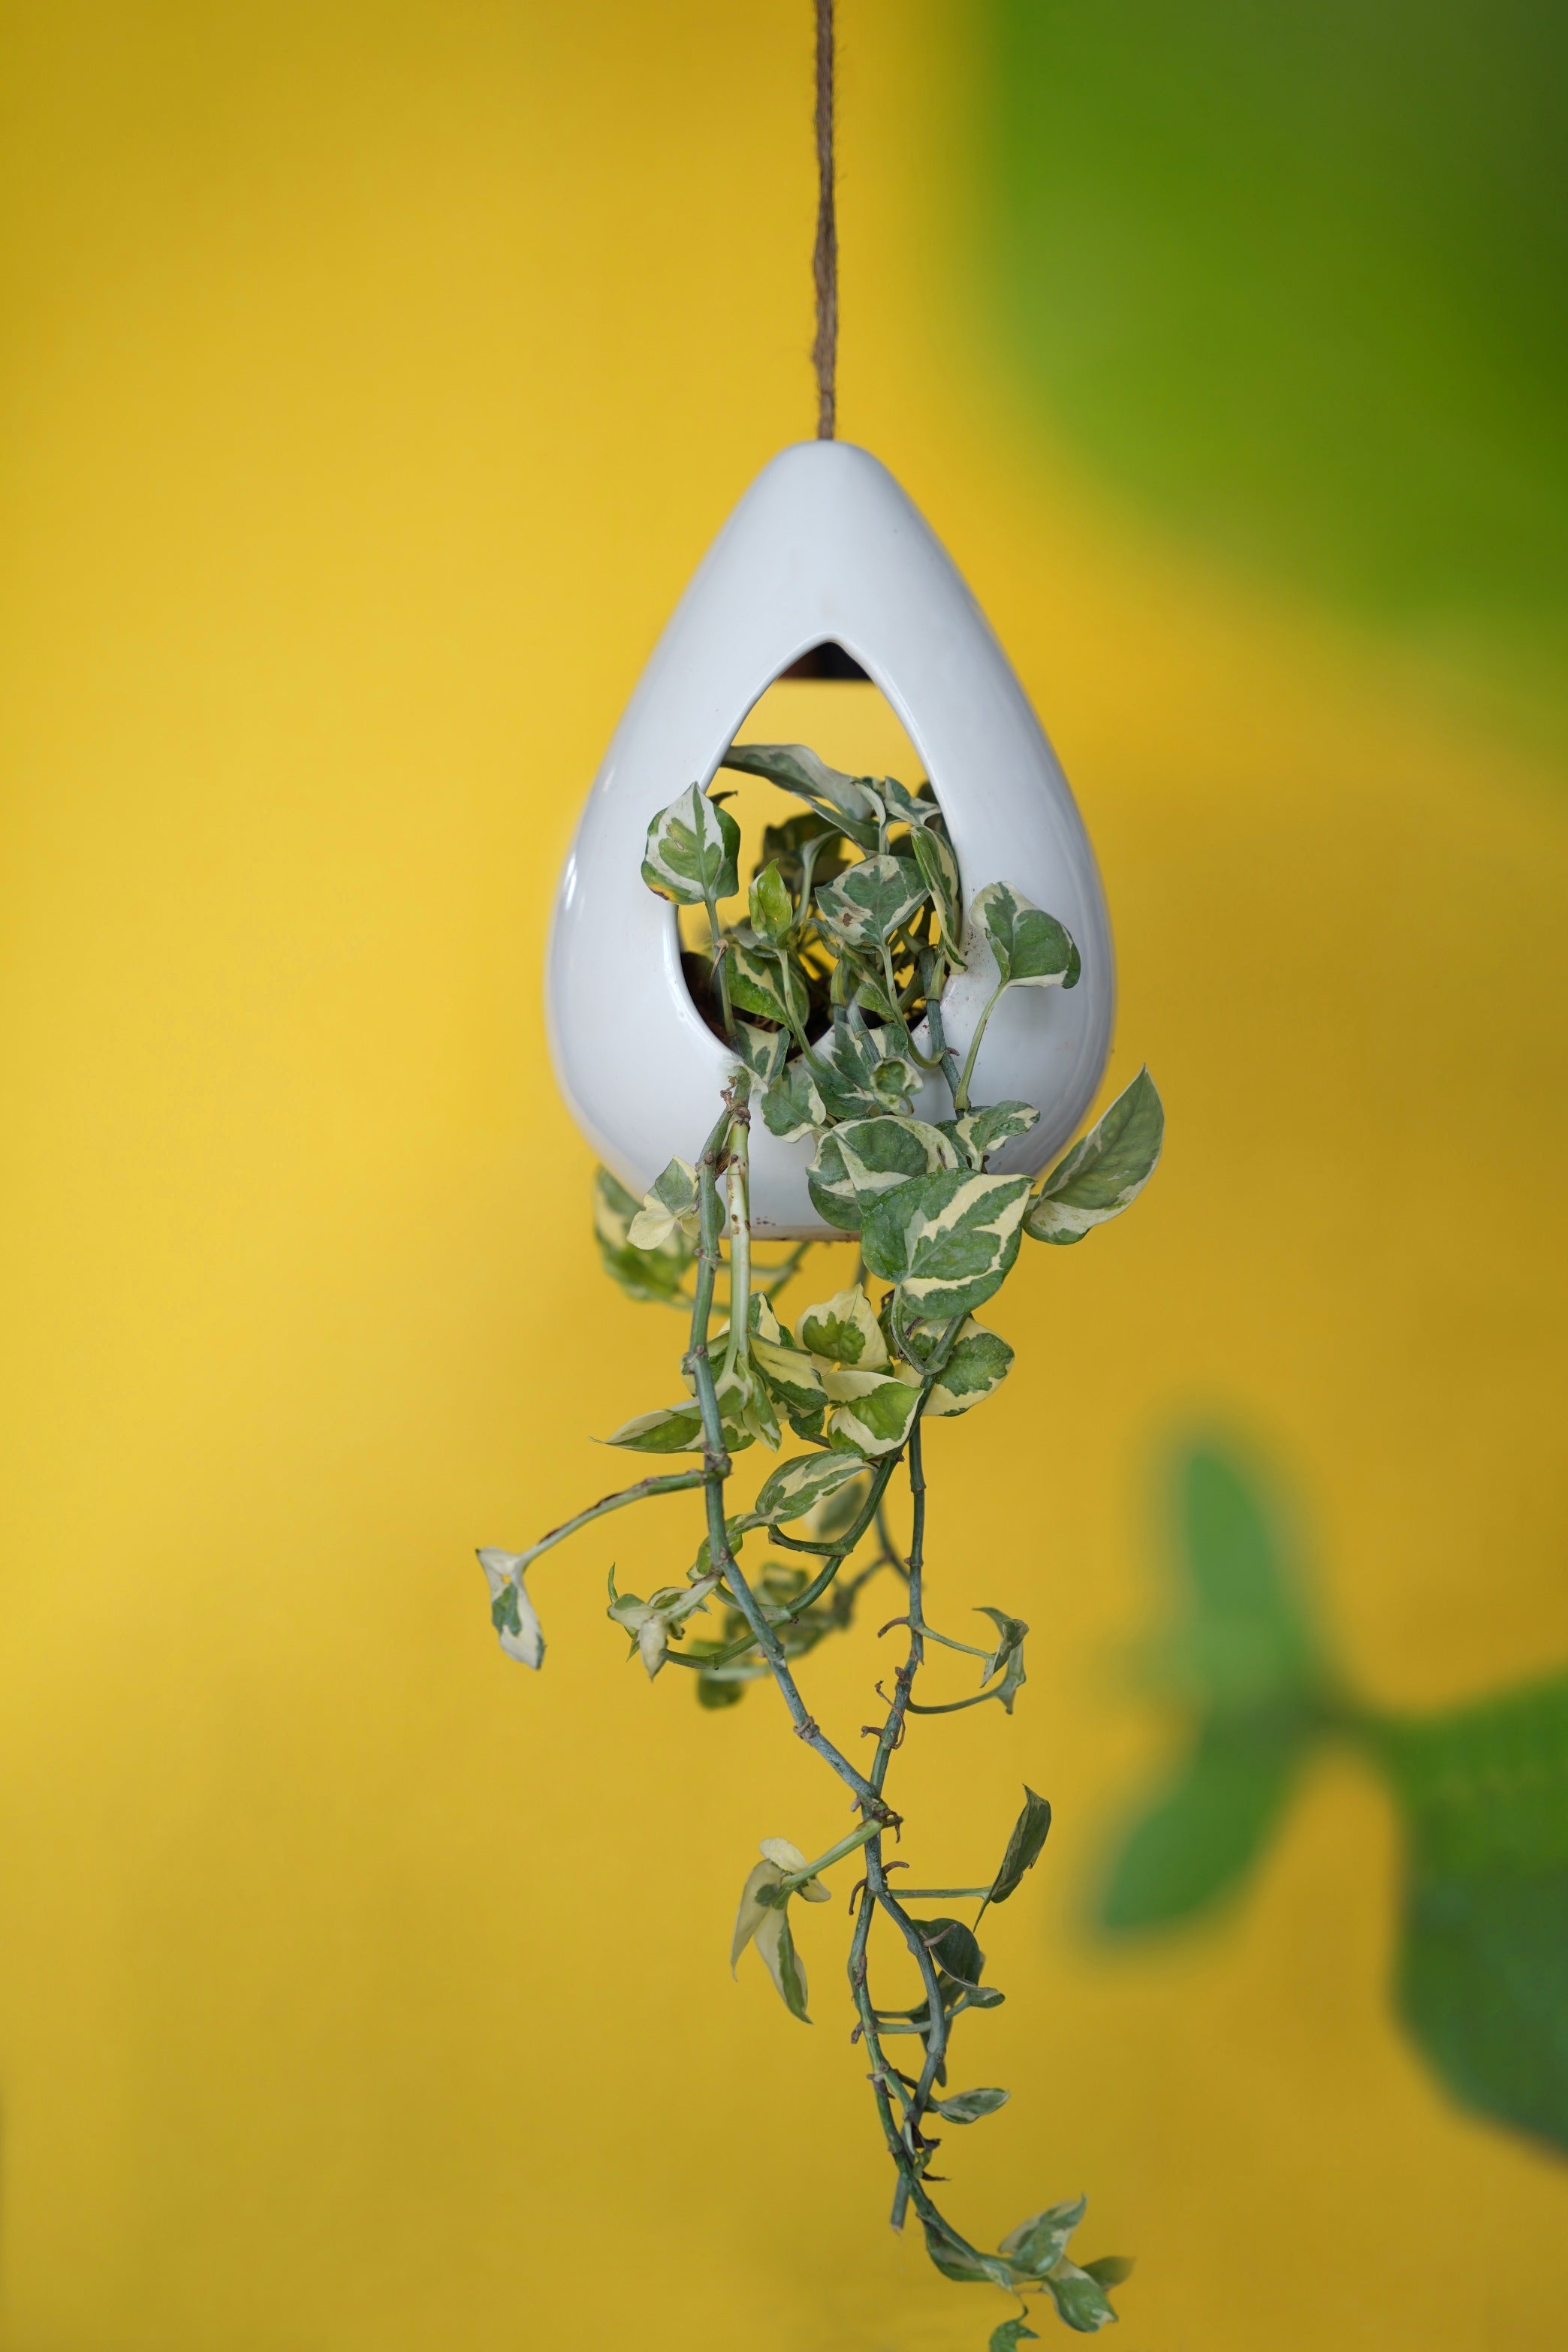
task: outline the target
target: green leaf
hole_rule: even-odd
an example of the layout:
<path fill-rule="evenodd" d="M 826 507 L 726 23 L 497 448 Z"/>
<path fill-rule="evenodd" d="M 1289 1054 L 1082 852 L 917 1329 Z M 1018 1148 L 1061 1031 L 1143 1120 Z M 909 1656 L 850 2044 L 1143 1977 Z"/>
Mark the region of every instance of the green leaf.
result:
<path fill-rule="evenodd" d="M 932 1388 L 925 1409 L 927 1417 L 944 1417 L 963 1412 L 995 1391 L 1006 1375 L 1014 1360 L 1014 1350 L 1000 1336 L 970 1319 L 961 1329 L 938 1381 Z"/>
<path fill-rule="evenodd" d="M 1037 2333 L 1028 2326 L 1025 2318 L 1016 2317 L 1001 2323 L 992 2333 L 989 2341 L 988 2352 L 1016 2352 L 1016 2347 L 1021 2340 L 1038 2340 Z"/>
<path fill-rule="evenodd" d="M 773 945 L 781 942 L 794 927 L 795 907 L 775 859 L 771 861 L 755 876 L 749 888 L 749 909 L 752 925 L 763 940 Z"/>
<path fill-rule="evenodd" d="M 1065 2200 L 1027 2218 L 1000 2241 L 1000 2250 L 1023 2273 L 1041 2277 L 1061 2261 L 1072 2235 L 1087 2211 L 1087 2199 L 1082 2197 L 1075 2200 Z"/>
<path fill-rule="evenodd" d="M 1175 1546 L 1189 1611 L 1184 1623 L 1154 1654 L 1159 1679 L 1204 1706 L 1226 1712 L 1291 1712 L 1315 1706 L 1333 1683 L 1288 1542 L 1285 1512 L 1266 1495 L 1259 1475 L 1239 1457 L 1211 1442 L 1188 1446 L 1175 1465 Z"/>
<path fill-rule="evenodd" d="M 946 2223 L 928 2198 L 919 2206 L 928 2255 L 942 2275 L 960 2283 L 988 2283 L 1010 2291 L 1014 2288 L 1013 2271 L 1007 2262 L 997 2256 L 986 2254 L 970 2245 Z"/>
<path fill-rule="evenodd" d="M 858 780 L 827 765 L 816 751 L 802 744 L 732 744 L 721 764 L 731 771 L 760 776 L 796 794 L 822 813 L 832 815 L 842 830 L 860 846 L 876 849 L 877 831 L 873 803 Z"/>
<path fill-rule="evenodd" d="M 733 1677 L 704 1672 L 700 1672 L 694 1677 L 698 1704 L 708 1710 L 721 1710 L 736 1704 L 743 1697 L 747 1680 L 752 1677 Z"/>
<path fill-rule="evenodd" d="M 826 1423 L 833 1444 L 853 1448 L 860 1454 L 873 1457 L 897 1451 L 906 1440 L 920 1404 L 921 1388 L 891 1372 L 856 1370 L 846 1367 L 827 1367 L 822 1372 L 823 1385 L 834 1406 Z"/>
<path fill-rule="evenodd" d="M 1130 2257 L 1109 2255 L 1095 2259 L 1082 2266 L 1085 2273 L 1094 2279 L 1103 2287 L 1108 2289 L 1121 2284 L 1131 2274 L 1135 2267 L 1135 2260 Z"/>
<path fill-rule="evenodd" d="M 887 776 L 876 780 L 874 788 L 890 821 L 906 823 L 913 829 L 942 822 L 941 812 L 928 782 L 911 792 L 894 777 Z"/>
<path fill-rule="evenodd" d="M 695 783 L 656 816 L 648 829 L 641 875 L 651 890 L 678 905 L 697 905 L 734 895 L 738 888 L 739 827 L 725 809 L 712 803 Z"/>
<path fill-rule="evenodd" d="M 1114 1935 L 1166 1927 L 1211 1909 L 1238 1888 L 1258 1860 L 1297 1781 L 1302 1753 L 1302 1733 L 1294 1717 L 1278 1723 L 1264 1716 L 1215 1716 L 1204 1722 L 1195 1746 L 1175 1778 L 1126 1833 L 1113 1862 L 1098 1906 L 1100 1925 Z"/>
<path fill-rule="evenodd" d="M 783 950 L 752 949 L 731 938 L 725 946 L 726 971 L 731 1002 L 740 1011 L 751 1012 L 785 1026 L 803 1028 L 809 1016 L 809 997 L 794 962 Z"/>
<path fill-rule="evenodd" d="M 969 1990 L 980 1985 L 984 1967 L 984 1957 L 972 1929 L 964 1923 L 954 1918 L 936 1917 L 920 1923 L 920 1934 L 937 1969 L 940 1985 L 946 1998 L 952 1998 L 956 1990 Z"/>
<path fill-rule="evenodd" d="M 868 1370 L 885 1370 L 889 1362 L 886 1340 L 870 1303 L 863 1289 L 855 1285 L 805 1308 L 795 1327 L 800 1345 L 814 1355 L 847 1367 Z"/>
<path fill-rule="evenodd" d="M 961 876 L 955 855 L 944 835 L 921 824 L 913 825 L 909 845 L 940 919 L 942 940 L 949 963 L 960 970 L 965 969 L 962 948 L 963 929 Z"/>
<path fill-rule="evenodd" d="M 999 1869 L 986 1901 L 994 1906 L 1007 1900 L 1039 1858 L 1050 1828 L 1052 1816 L 1050 1803 L 1025 1785 L 1026 1805 L 1015 1824 Z"/>
<path fill-rule="evenodd" d="M 1061 986 L 1068 990 L 1077 984 L 1081 968 L 1078 949 L 1063 925 L 1006 883 L 993 883 L 978 892 L 971 908 L 971 925 L 984 937 L 995 961 L 1001 981 L 1006 985 Z"/>
<path fill-rule="evenodd" d="M 1121 1213 L 1144 1188 L 1159 1161 L 1163 1137 L 1163 1111 L 1158 1093 L 1145 1067 L 1089 1132 L 1050 1171 L 1030 1208 L 1025 1227 L 1033 1238 L 1063 1246 L 1078 1242 L 1092 1228 Z"/>
<path fill-rule="evenodd" d="M 784 1029 L 763 1029 L 738 1019 L 735 1024 L 736 1048 L 742 1060 L 765 1091 L 772 1087 L 784 1069 L 791 1042 L 790 1034 Z"/>
<path fill-rule="evenodd" d="M 927 900 L 927 888 L 920 868 L 913 861 L 886 854 L 868 857 L 847 868 L 837 880 L 816 890 L 816 902 L 819 920 L 838 938 L 858 948 L 886 942 Z"/>
<path fill-rule="evenodd" d="M 601 1167 L 595 1173 L 594 1195 L 594 1225 L 603 1267 L 628 1297 L 640 1303 L 667 1303 L 680 1297 L 682 1276 L 693 1255 L 683 1234 L 675 1230 L 656 1250 L 633 1249 L 628 1239 L 630 1226 L 643 1206 L 608 1170 Z"/>
<path fill-rule="evenodd" d="M 770 1132 L 783 1141 L 794 1141 L 825 1125 L 828 1114 L 813 1076 L 811 1065 L 802 1056 L 796 1056 L 772 1083 L 763 1099 L 763 1119 Z"/>
<path fill-rule="evenodd" d="M 1090 2273 L 1063 2260 L 1043 2283 L 1054 2300 L 1059 2318 L 1077 2332 L 1096 2332 L 1117 2322 L 1117 2315 L 1098 2280 Z"/>
<path fill-rule="evenodd" d="M 1016 1260 L 1029 1186 L 1028 1178 L 994 1176 L 958 1170 L 908 1181 L 873 1202 L 863 1217 L 862 1245 L 867 1265 L 877 1275 L 900 1286 L 915 1314 L 932 1318 L 973 1311 L 998 1288 Z"/>
<path fill-rule="evenodd" d="M 752 1508 L 755 1518 L 773 1526 L 797 1519 L 862 1474 L 862 1465 L 853 1455 L 826 1451 L 785 1462 L 773 1471 L 761 1487 Z"/>
<path fill-rule="evenodd" d="M 997 1630 L 997 1644 L 982 1667 L 982 1681 L 986 1682 L 998 1674 L 1003 1677 L 997 1688 L 986 1696 L 997 1698 L 1010 1717 L 1016 1694 L 1026 1680 L 1022 1646 L 1030 1628 L 1026 1622 L 990 1607 L 984 1607 L 976 1612 L 990 1615 Z"/>
<path fill-rule="evenodd" d="M 968 2124 L 998 2111 L 1010 2099 L 1010 2092 L 998 2088 L 976 2088 L 932 2104 L 932 2111 L 946 2121 L 956 2124 Z"/>
<path fill-rule="evenodd" d="M 1403 1815 L 1406 1845 L 1401 1943 L 1396 1967 L 1396 1997 L 1405 2025 L 1451 2095 L 1462 2104 L 1563 2151 L 1568 2148 L 1568 1675 L 1428 1717 L 1381 1725 L 1376 1750 Z"/>
<path fill-rule="evenodd" d="M 950 1120 L 940 1122 L 943 1133 L 952 1140 L 963 1162 L 976 1170 L 983 1168 L 986 1156 L 1010 1139 L 1031 1130 L 1038 1122 L 1039 1113 L 1032 1105 L 1019 1101 L 1010 1100 L 966 1113 Z"/>
<path fill-rule="evenodd" d="M 846 1232 L 858 1232 L 868 1202 L 914 1176 L 957 1167 L 954 1145 L 933 1126 L 910 1118 L 886 1115 L 846 1122 L 823 1132 L 806 1181 L 811 1200 L 823 1217 Z"/>

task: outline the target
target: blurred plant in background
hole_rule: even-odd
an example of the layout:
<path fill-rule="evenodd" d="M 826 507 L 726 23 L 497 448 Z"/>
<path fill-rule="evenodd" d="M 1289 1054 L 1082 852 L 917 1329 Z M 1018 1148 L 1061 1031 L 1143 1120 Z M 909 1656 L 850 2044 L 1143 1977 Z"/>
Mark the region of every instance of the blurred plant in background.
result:
<path fill-rule="evenodd" d="M 1349 1745 L 1384 1781 L 1401 1822 L 1405 1870 L 1394 1994 L 1400 2019 L 1426 2062 L 1458 2102 L 1559 2148 L 1568 2148 L 1568 1672 L 1430 1716 L 1393 1716 L 1361 1699 L 1335 1664 L 1257 1472 L 1214 1443 L 1193 1444 L 1176 1465 L 1175 1552 L 1185 1607 L 1175 1626 L 1147 1654 L 1152 1675 L 1189 1717 L 1186 1748 L 1168 1782 L 1136 1817 L 1115 1853 L 1099 1895 L 1099 1925 L 1114 1937 L 1147 1936 L 1211 1914 L 1240 1891 L 1283 1822 L 1289 1799 L 1315 1754 L 1330 1739 Z"/>
<path fill-rule="evenodd" d="M 1141 499 L 1243 562 L 1291 576 L 1346 611 L 1481 661 L 1562 709 L 1562 658 L 1568 610 L 1568 11 L 1542 0 L 1279 0 L 1269 8 L 1216 0 L 1199 10 L 1139 0 L 1106 11 L 1037 0 L 993 0 L 986 153 L 993 176 L 988 226 L 995 309 L 1023 382 L 1044 413 Z"/>

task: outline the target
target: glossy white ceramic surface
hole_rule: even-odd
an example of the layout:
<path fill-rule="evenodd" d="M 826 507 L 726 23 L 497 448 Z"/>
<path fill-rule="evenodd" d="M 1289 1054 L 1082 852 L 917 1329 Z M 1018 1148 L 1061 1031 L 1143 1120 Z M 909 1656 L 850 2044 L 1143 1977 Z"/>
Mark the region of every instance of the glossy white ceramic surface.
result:
<path fill-rule="evenodd" d="M 884 692 L 921 755 L 947 821 L 968 898 L 990 880 L 1007 880 L 1068 925 L 1082 953 L 1083 977 L 1075 990 L 1011 989 L 994 1013 L 978 1056 L 973 1099 L 1027 1099 L 1042 1112 L 1040 1125 L 992 1163 L 1016 1172 L 1037 1171 L 1070 1139 L 1092 1099 L 1110 1048 L 1115 976 L 1107 917 L 1092 851 L 1063 773 L 1006 657 L 945 551 L 887 469 L 864 449 L 816 440 L 785 448 L 762 471 L 724 525 L 670 619 L 617 729 L 581 817 L 558 891 L 548 955 L 547 1005 L 552 1062 L 572 1115 L 602 1159 L 639 1196 L 673 1154 L 692 1159 L 716 1118 L 729 1057 L 694 1009 L 681 976 L 675 912 L 640 880 L 642 846 L 649 819 L 695 778 L 706 785 L 754 702 L 790 663 L 825 640 L 844 646 Z M 810 1142 L 784 1146 L 753 1121 L 753 1217 L 759 1234 L 826 1237 L 805 1191 Z M 994 972 L 981 947 L 942 999 L 947 1038 L 963 1055 Z M 951 1101 L 933 1081 L 915 1107 L 927 1118 L 951 1115 Z"/>

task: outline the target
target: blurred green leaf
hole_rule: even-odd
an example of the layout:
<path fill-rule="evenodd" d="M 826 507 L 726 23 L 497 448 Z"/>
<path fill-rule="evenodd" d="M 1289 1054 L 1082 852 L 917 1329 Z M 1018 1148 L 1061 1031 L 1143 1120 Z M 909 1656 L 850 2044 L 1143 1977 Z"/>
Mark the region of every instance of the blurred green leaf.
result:
<path fill-rule="evenodd" d="M 1100 1898 L 1099 1915 L 1101 1927 L 1118 1935 L 1167 1927 L 1204 1911 L 1237 1888 L 1261 1854 L 1295 1781 L 1302 1746 L 1295 1728 L 1214 1717 L 1205 1725 L 1196 1748 L 1173 1782 L 1137 1821 L 1121 1845 Z"/>
<path fill-rule="evenodd" d="M 1568 2147 L 1568 1675 L 1436 1717 L 1380 1725 L 1374 1743 L 1404 1818 L 1407 1841 L 1402 1943 L 1396 1966 L 1396 2000 L 1407 2028 L 1449 2090 L 1461 2103 L 1562 2148 Z"/>
<path fill-rule="evenodd" d="M 993 1906 L 1006 1901 L 1039 1857 L 1050 1828 L 1052 1816 L 1050 1804 L 1026 1785 L 1026 1804 L 1012 1831 L 1005 1854 L 986 1901 Z"/>

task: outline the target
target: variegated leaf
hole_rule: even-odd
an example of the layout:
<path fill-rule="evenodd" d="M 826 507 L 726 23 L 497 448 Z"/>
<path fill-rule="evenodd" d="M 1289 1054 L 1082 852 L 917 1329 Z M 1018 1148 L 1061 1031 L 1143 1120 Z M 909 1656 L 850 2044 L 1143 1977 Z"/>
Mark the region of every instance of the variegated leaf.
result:
<path fill-rule="evenodd" d="M 839 1364 L 866 1370 L 885 1370 L 889 1360 L 887 1344 L 870 1303 L 862 1288 L 854 1286 L 805 1309 L 795 1327 L 800 1345 L 814 1355 Z"/>
<path fill-rule="evenodd" d="M 818 919 L 833 933 L 855 947 L 885 942 L 926 900 L 928 891 L 920 868 L 911 860 L 889 855 L 867 857 L 816 893 Z"/>
<path fill-rule="evenodd" d="M 826 1401 L 820 1377 L 809 1356 L 792 1345 L 780 1344 L 755 1337 L 751 1343 L 752 1360 L 775 1402 L 791 1413 L 810 1413 L 821 1411 Z"/>
<path fill-rule="evenodd" d="M 828 1114 L 813 1076 L 812 1065 L 797 1055 L 770 1084 L 763 1100 L 763 1119 L 770 1132 L 783 1141 L 795 1141 L 825 1125 Z"/>
<path fill-rule="evenodd" d="M 1014 1360 L 1014 1349 L 998 1334 L 981 1326 L 971 1318 L 962 1328 L 941 1375 L 931 1391 L 925 1409 L 927 1416 L 945 1417 L 962 1413 L 994 1391 L 1004 1380 Z"/>
<path fill-rule="evenodd" d="M 696 1239 L 699 1221 L 699 1191 L 696 1171 L 690 1164 L 679 1158 L 672 1159 L 658 1177 L 628 1229 L 627 1241 L 632 1248 L 644 1251 L 659 1249 L 678 1230 L 689 1239 Z"/>
<path fill-rule="evenodd" d="M 913 1313 L 927 1318 L 973 1312 L 999 1287 L 1016 1259 L 1029 1188 L 1027 1177 L 1004 1177 L 958 1170 L 911 1180 L 873 1201 L 862 1219 L 862 1245 L 868 1267 L 882 1278 L 899 1285 Z"/>
<path fill-rule="evenodd" d="M 782 951 L 749 947 L 731 938 L 725 949 L 726 971 L 731 1002 L 735 1007 L 789 1026 L 803 1027 L 809 1014 L 809 998 L 793 961 Z"/>
<path fill-rule="evenodd" d="M 921 1387 L 891 1373 L 828 1366 L 822 1373 L 823 1384 L 834 1404 L 827 1425 L 833 1444 L 849 1446 L 870 1458 L 899 1450 L 908 1436 L 921 1399 Z"/>
<path fill-rule="evenodd" d="M 995 961 L 1001 980 L 1009 985 L 1061 986 L 1068 990 L 1077 984 L 1081 967 L 1079 952 L 1065 927 L 1006 883 L 993 883 L 979 892 L 971 908 L 971 927 L 983 935 Z"/>
<path fill-rule="evenodd" d="M 1045 2277 L 1044 2284 L 1056 2306 L 1058 2317 L 1076 2332 L 1097 2332 L 1118 2320 L 1102 2285 L 1090 2270 L 1080 2269 L 1064 2257 Z"/>
<path fill-rule="evenodd" d="M 731 896 L 738 889 L 739 826 L 726 809 L 711 802 L 695 783 L 656 816 L 648 829 L 641 875 L 651 890 L 678 905 L 698 905 Z"/>
<path fill-rule="evenodd" d="M 876 827 L 873 805 L 859 781 L 829 766 L 808 746 L 795 744 L 732 744 L 721 765 L 732 771 L 763 777 L 805 800 L 835 820 L 860 846 L 876 846 Z"/>
<path fill-rule="evenodd" d="M 1028 1213 L 1025 1227 L 1033 1238 L 1063 1246 L 1076 1243 L 1095 1226 L 1116 1217 L 1135 1200 L 1155 1171 L 1163 1146 L 1164 1111 L 1152 1080 L 1144 1067 L 1098 1123 L 1049 1172 Z"/>
<path fill-rule="evenodd" d="M 536 1670 L 542 1665 L 545 1644 L 539 1618 L 527 1593 L 523 1579 L 523 1563 L 527 1555 L 516 1555 L 493 1548 L 483 1548 L 476 1553 L 489 1586 L 492 1619 L 504 1654 Z"/>
<path fill-rule="evenodd" d="M 1023 1645 L 1029 1630 L 1028 1623 L 988 1606 L 977 1612 L 989 1615 L 997 1630 L 997 1644 L 982 1667 L 983 1684 L 999 1674 L 1002 1678 L 997 1689 L 987 1696 L 995 1696 L 1010 1717 L 1016 1694 L 1026 1680 L 1024 1664 Z"/>
<path fill-rule="evenodd" d="M 642 1206 L 608 1170 L 601 1168 L 596 1171 L 594 1194 L 595 1234 L 605 1270 L 630 1297 L 641 1303 L 666 1302 L 679 1297 L 682 1277 L 692 1255 L 683 1234 L 674 1231 L 656 1250 L 634 1250 L 628 1239 L 631 1223 Z"/>
<path fill-rule="evenodd" d="M 852 1455 L 829 1451 L 805 1455 L 780 1465 L 765 1480 L 752 1509 L 755 1518 L 774 1526 L 798 1519 L 862 1475 L 861 1464 Z"/>
<path fill-rule="evenodd" d="M 886 1031 L 854 1025 L 847 1017 L 838 1017 L 830 1034 L 815 1045 L 810 1066 L 813 1085 L 828 1118 L 839 1121 L 879 1114 L 887 1108 L 874 1089 L 873 1077 L 879 1063 L 889 1057 L 889 1040 Z"/>
<path fill-rule="evenodd" d="M 940 1122 L 942 1130 L 955 1144 L 962 1160 L 975 1170 L 983 1169 L 987 1155 L 1011 1139 L 1028 1132 L 1038 1123 L 1039 1111 L 1023 1101 L 1008 1100 Z"/>
<path fill-rule="evenodd" d="M 703 1444 L 700 1411 L 696 1401 L 677 1407 L 660 1409 L 636 1416 L 622 1424 L 604 1442 L 625 1449 L 663 1454 L 701 1450 Z"/>
<path fill-rule="evenodd" d="M 1033 2215 L 1019 2224 L 1000 2242 L 1000 2252 L 1026 2274 L 1041 2277 L 1062 2259 L 1071 2236 L 1087 2211 L 1087 2200 L 1081 2197 L 1074 2200 L 1065 2201 Z"/>
<path fill-rule="evenodd" d="M 928 783 L 911 793 L 895 777 L 888 776 L 877 779 L 875 789 L 890 820 L 909 824 L 912 830 L 922 827 L 934 819 L 940 821 L 940 809 Z"/>
<path fill-rule="evenodd" d="M 868 1202 L 912 1177 L 958 1166 L 958 1154 L 952 1143 L 934 1127 L 911 1118 L 889 1115 L 844 1123 L 823 1132 L 807 1180 L 809 1196 L 822 1216 L 844 1231 L 858 1232 Z"/>
<path fill-rule="evenodd" d="M 949 962 L 960 969 L 965 967 L 962 949 L 963 924 L 961 876 L 956 857 L 945 834 L 921 824 L 912 829 L 909 845 L 939 916 L 942 937 Z"/>
<path fill-rule="evenodd" d="M 789 1033 L 783 1029 L 764 1029 L 737 1019 L 735 1025 L 736 1049 L 742 1060 L 764 1090 L 772 1087 L 784 1069 L 791 1043 Z"/>
<path fill-rule="evenodd" d="M 910 1103 L 921 1082 L 921 1073 L 910 1059 L 896 1050 L 882 1054 L 873 1068 L 871 1078 L 872 1091 L 879 1107 L 890 1115 L 908 1116 Z"/>
<path fill-rule="evenodd" d="M 1009 2101 L 1010 2094 L 1004 2088 L 976 2088 L 931 2103 L 931 2111 L 947 2121 L 959 2124 L 968 2124 L 994 2113 Z"/>
<path fill-rule="evenodd" d="M 806 1537 L 814 1542 L 836 1544 L 847 1537 L 863 1514 L 871 1491 L 871 1474 L 862 1470 L 850 1482 L 834 1491 L 814 1507 L 802 1522 Z"/>

